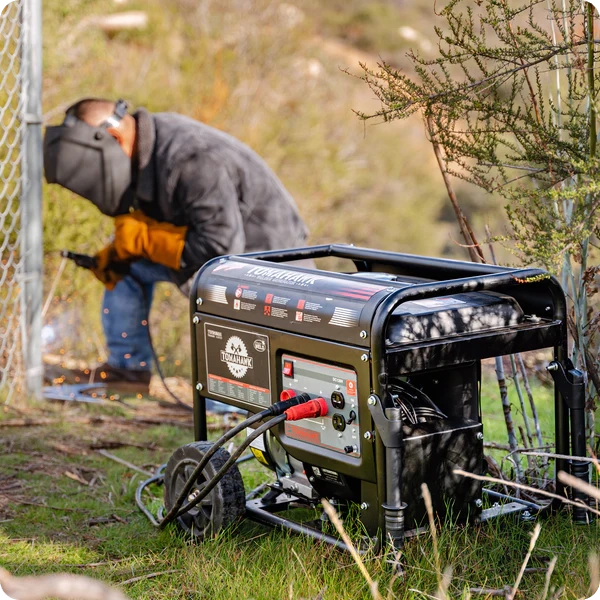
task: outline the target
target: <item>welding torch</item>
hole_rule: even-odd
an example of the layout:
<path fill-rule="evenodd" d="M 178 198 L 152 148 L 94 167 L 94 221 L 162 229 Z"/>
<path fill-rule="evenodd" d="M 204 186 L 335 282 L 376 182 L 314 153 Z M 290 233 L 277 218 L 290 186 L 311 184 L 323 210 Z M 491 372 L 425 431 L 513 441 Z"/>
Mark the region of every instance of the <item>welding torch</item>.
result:
<path fill-rule="evenodd" d="M 73 252 L 64 249 L 61 253 L 62 257 L 72 260 L 77 266 L 90 270 L 97 268 L 97 261 L 96 257 Z M 117 262 L 108 264 L 108 269 L 113 271 L 122 275 L 126 275 L 130 274 L 130 265 L 125 262 Z"/>

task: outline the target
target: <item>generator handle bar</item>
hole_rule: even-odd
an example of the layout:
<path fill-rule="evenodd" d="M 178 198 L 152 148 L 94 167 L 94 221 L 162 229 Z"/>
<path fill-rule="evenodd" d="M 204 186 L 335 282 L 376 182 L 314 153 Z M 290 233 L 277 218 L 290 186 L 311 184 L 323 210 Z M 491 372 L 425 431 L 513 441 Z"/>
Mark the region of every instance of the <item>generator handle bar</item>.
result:
<path fill-rule="evenodd" d="M 438 280 L 461 278 L 467 276 L 483 275 L 513 271 L 513 268 L 442 258 L 425 257 L 416 255 L 363 248 L 345 244 L 329 244 L 323 245 L 249 253 L 243 254 L 244 258 L 250 258 L 275 262 L 283 262 L 330 257 L 334 257 L 352 260 L 360 271 L 369 271 L 372 265 L 387 265 L 401 269 L 400 274 Z"/>

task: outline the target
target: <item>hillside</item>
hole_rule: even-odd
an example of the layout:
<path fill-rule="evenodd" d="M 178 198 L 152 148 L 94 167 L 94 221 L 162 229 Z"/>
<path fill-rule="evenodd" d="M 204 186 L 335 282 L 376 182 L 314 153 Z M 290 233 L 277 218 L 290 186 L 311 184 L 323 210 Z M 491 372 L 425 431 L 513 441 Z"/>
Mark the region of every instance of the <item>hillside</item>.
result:
<path fill-rule="evenodd" d="M 352 110 L 368 111 L 379 106 L 366 85 L 351 74 L 360 75 L 359 61 L 375 66 L 380 57 L 401 68 L 410 66 L 404 54 L 411 46 L 425 53 L 433 53 L 433 11 L 428 2 L 370 1 L 350 0 L 281 2 L 274 0 L 230 0 L 223 2 L 188 0 L 150 1 L 50 0 L 44 1 L 44 106 L 46 123 L 58 122 L 65 107 L 82 96 L 125 98 L 134 106 L 146 106 L 149 110 L 181 112 L 235 135 L 260 153 L 292 192 L 311 231 L 311 243 L 343 242 L 404 252 L 467 258 L 466 252 L 458 246 L 459 236 L 435 160 L 419 117 L 393 124 L 362 123 Z M 88 274 L 68 265 L 60 281 L 46 321 L 56 326 L 57 340 L 46 349 L 91 360 L 102 359 L 98 310 L 102 287 Z M 44 190 L 46 271 L 46 290 L 51 286 L 60 262 L 55 252 L 64 248 L 94 254 L 108 239 L 112 225 L 94 207 L 63 190 L 48 186 Z M 176 352 L 187 329 L 187 305 L 173 289 L 160 287 L 152 323 L 169 371 L 186 372 L 186 358 Z M 456 186 L 465 210 L 472 216 L 481 238 L 484 223 L 489 222 L 496 233 L 502 232 L 502 211 L 498 203 L 462 183 Z M 108 32 L 100 27 L 99 19 L 109 13 L 142 10 L 148 16 L 147 26 L 141 30 Z"/>

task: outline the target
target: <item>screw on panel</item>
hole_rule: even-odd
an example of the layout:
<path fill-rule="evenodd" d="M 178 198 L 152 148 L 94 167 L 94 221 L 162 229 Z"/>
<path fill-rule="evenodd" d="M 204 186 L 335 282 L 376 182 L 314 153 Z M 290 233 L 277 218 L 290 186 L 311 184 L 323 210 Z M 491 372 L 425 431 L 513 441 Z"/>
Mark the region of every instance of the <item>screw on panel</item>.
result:
<path fill-rule="evenodd" d="M 364 437 L 366 440 L 370 440 L 373 437 L 371 432 L 369 431 L 368 431 L 364 433 Z"/>
<path fill-rule="evenodd" d="M 367 354 L 362 354 L 360 358 L 361 358 L 361 361 L 366 362 L 367 362 L 369 357 L 368 356 Z"/>
<path fill-rule="evenodd" d="M 373 395 L 370 395 L 368 399 L 368 404 L 372 406 L 375 406 L 377 403 L 377 397 Z"/>
<path fill-rule="evenodd" d="M 369 504 L 365 502 L 364 502 L 360 504 L 361 511 L 362 510 L 367 510 L 369 508 Z"/>
<path fill-rule="evenodd" d="M 202 391 L 204 386 L 203 385 L 202 383 L 197 383 L 196 386 L 196 390 L 201 391 Z"/>
<path fill-rule="evenodd" d="M 477 439 L 479 440 L 483 440 L 484 438 L 484 434 L 482 432 L 478 432 L 476 436 Z"/>
<path fill-rule="evenodd" d="M 546 367 L 547 371 L 557 371 L 559 368 L 559 366 L 557 362 L 552 362 Z"/>
<path fill-rule="evenodd" d="M 197 298 L 196 303 L 199 307 L 200 306 L 204 303 L 203 302 L 202 298 L 198 297 L 200 298 Z"/>
<path fill-rule="evenodd" d="M 476 507 L 481 508 L 483 504 L 482 500 L 478 498 L 478 499 L 475 500 L 475 503 Z"/>
<path fill-rule="evenodd" d="M 366 339 L 368 335 L 367 332 L 368 331 L 362 330 L 359 335 L 361 339 Z"/>

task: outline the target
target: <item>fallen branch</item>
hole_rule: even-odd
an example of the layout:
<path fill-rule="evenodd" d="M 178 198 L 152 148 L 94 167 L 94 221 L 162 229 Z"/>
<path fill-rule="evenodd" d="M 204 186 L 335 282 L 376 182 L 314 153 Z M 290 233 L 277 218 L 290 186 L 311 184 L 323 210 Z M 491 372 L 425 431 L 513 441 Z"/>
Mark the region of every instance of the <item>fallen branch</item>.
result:
<path fill-rule="evenodd" d="M 19 500 L 14 502 L 15 505 L 23 505 L 39 507 L 47 509 L 59 511 L 76 512 L 89 512 L 88 509 L 72 507 L 62 507 L 51 505 L 47 505 L 42 503 L 38 503 L 29 501 L 21 501 Z"/>
<path fill-rule="evenodd" d="M 64 574 L 57 574 L 38 576 L 14 577 L 4 569 L 0 568 L 0 585 L 5 594 L 16 600 L 43 600 L 47 598 L 56 598 L 62 600 L 129 600 L 122 592 L 100 581 L 85 576 Z"/>
<path fill-rule="evenodd" d="M 162 575 L 180 572 L 183 570 L 181 569 L 172 569 L 174 570 L 169 570 L 158 572 L 150 573 L 145 575 L 132 578 L 120 583 L 120 585 L 125 585 L 133 583 L 139 581 L 143 580 L 157 577 Z"/>
<path fill-rule="evenodd" d="M 104 450 L 96 450 L 96 452 L 104 457 L 114 461 L 129 468 L 138 472 L 144 475 L 152 476 L 152 473 L 141 468 Z"/>
<path fill-rule="evenodd" d="M 7 427 L 19 427 L 50 426 L 64 423 L 85 424 L 96 424 L 100 423 L 121 424 L 125 425 L 135 423 L 135 424 L 158 425 L 171 425 L 186 428 L 193 428 L 193 422 L 186 420 L 187 421 L 168 420 L 157 418 L 133 418 L 95 416 L 91 417 L 73 417 L 68 419 L 60 418 L 39 418 L 35 419 L 29 418 L 0 421 L 0 428 Z M 208 427 L 209 430 L 216 429 L 222 429 L 222 427 L 213 425 Z"/>
<path fill-rule="evenodd" d="M 512 590 L 509 586 L 505 586 L 501 589 L 485 588 L 481 588 L 477 587 L 473 588 L 469 588 L 469 593 L 473 594 L 496 597 L 508 597 L 509 594 L 511 594 Z"/>
<path fill-rule="evenodd" d="M 90 448 L 94 450 L 101 450 L 116 449 L 124 447 L 132 447 L 140 449 L 158 451 L 164 451 L 164 449 L 158 446 L 153 442 L 146 444 L 113 440 L 97 440 L 97 441 L 90 443 Z"/>

